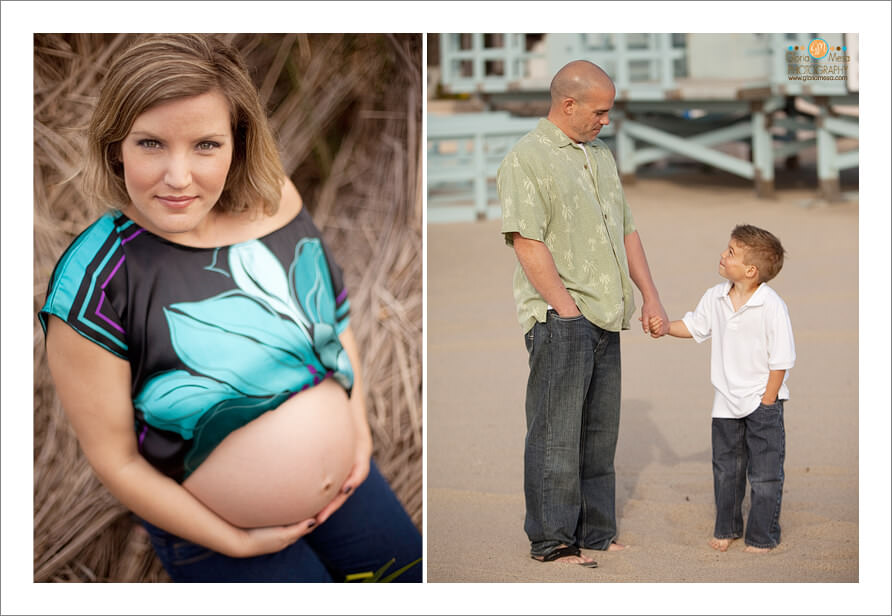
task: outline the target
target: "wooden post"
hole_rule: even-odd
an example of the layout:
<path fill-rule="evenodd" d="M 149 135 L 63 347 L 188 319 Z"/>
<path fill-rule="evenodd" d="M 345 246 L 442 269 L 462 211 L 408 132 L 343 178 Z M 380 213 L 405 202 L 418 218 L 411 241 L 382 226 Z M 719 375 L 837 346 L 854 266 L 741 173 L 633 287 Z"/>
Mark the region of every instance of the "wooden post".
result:
<path fill-rule="evenodd" d="M 485 152 L 484 148 L 485 144 L 483 133 L 479 129 L 474 138 L 474 147 L 473 158 L 476 171 L 474 181 L 474 201 L 476 220 L 485 220 L 487 216 L 488 201 L 487 188 L 487 177 L 485 161 Z"/>
<path fill-rule="evenodd" d="M 815 98 L 818 110 L 815 120 L 817 144 L 817 162 L 818 190 L 821 197 L 828 201 L 837 201 L 841 199 L 839 184 L 839 174 L 836 162 L 837 155 L 835 137 L 827 128 L 825 122 L 830 116 L 829 98 L 825 96 L 820 96 Z"/>
<path fill-rule="evenodd" d="M 633 119 L 631 115 L 626 109 L 625 102 L 620 102 L 615 105 L 616 112 L 615 129 L 618 168 L 621 180 L 623 184 L 634 184 L 636 180 L 635 146 L 634 140 L 625 128 L 625 121 Z"/>
<path fill-rule="evenodd" d="M 785 99 L 784 108 L 785 114 L 788 120 L 794 120 L 798 113 L 795 107 L 795 97 L 788 95 Z M 784 167 L 788 170 L 799 170 L 800 162 L 798 151 L 784 158 Z M 788 128 L 785 136 L 790 142 L 794 142 L 798 140 L 798 136 L 795 130 Z"/>
<path fill-rule="evenodd" d="M 774 173 L 773 146 L 768 117 L 764 110 L 764 101 L 753 101 L 751 105 L 752 115 L 752 154 L 754 170 L 754 177 L 756 192 L 759 197 L 770 198 L 774 196 Z"/>

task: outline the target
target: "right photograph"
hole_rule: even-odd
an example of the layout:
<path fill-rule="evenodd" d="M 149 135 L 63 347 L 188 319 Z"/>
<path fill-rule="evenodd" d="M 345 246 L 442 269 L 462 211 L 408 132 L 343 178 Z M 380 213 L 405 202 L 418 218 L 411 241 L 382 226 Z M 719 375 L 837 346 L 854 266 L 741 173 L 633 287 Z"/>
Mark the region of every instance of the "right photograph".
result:
<path fill-rule="evenodd" d="M 469 582 L 859 582 L 859 35 L 844 33 L 707 34 L 659 33 L 442 33 L 427 35 L 426 582 Z"/>

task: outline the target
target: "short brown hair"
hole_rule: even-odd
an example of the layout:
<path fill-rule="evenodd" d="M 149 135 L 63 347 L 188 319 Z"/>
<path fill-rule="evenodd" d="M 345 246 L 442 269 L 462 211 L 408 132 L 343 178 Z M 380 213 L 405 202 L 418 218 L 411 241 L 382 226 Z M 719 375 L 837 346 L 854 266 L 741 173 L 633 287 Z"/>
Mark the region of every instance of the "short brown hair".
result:
<path fill-rule="evenodd" d="M 83 173 L 84 190 L 93 198 L 112 208 L 121 208 L 131 201 L 125 186 L 120 146 L 138 116 L 158 104 L 218 90 L 229 102 L 234 143 L 232 161 L 221 196 L 215 206 L 224 211 L 237 212 L 258 208 L 271 215 L 277 210 L 285 177 L 276 143 L 269 127 L 265 111 L 245 64 L 238 51 L 213 35 L 187 34 L 139 35 L 130 47 L 112 63 L 109 68 L 88 128 L 86 157 Z"/>
<path fill-rule="evenodd" d="M 745 265 L 753 265 L 757 267 L 759 274 L 759 282 L 766 282 L 771 280 L 779 273 L 783 266 L 784 256 L 786 252 L 778 238 L 766 230 L 750 225 L 736 225 L 730 236 L 745 247 L 744 261 Z"/>

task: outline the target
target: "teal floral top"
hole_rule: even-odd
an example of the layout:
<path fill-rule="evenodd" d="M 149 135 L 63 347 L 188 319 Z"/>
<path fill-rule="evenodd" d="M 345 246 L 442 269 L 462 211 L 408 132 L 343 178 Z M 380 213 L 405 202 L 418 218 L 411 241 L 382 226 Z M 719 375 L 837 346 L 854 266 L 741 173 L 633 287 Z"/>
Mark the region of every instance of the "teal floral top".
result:
<path fill-rule="evenodd" d="M 327 254 L 319 233 L 305 207 L 290 223 L 261 238 L 219 248 L 196 248 L 170 242 L 144 229 L 119 212 L 105 214 L 78 236 L 59 260 L 50 281 L 46 303 L 38 315 L 45 332 L 49 314 L 55 315 L 88 339 L 131 363 L 135 429 L 141 454 L 163 473 L 183 482 L 227 435 L 297 393 L 332 377 L 350 393 L 353 381 L 353 370 L 338 337 L 348 325 L 349 305 L 341 271 Z"/>

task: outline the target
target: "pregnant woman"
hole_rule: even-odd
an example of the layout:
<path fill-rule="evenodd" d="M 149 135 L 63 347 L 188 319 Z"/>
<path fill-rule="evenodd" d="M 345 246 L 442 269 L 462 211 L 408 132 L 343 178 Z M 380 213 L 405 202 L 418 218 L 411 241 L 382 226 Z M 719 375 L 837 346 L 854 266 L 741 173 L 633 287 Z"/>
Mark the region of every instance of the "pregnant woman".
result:
<path fill-rule="evenodd" d="M 421 581 L 421 536 L 371 460 L 372 442 L 363 399 L 359 352 L 349 324 L 349 302 L 340 269 L 328 253 L 295 187 L 285 176 L 259 97 L 237 52 L 211 35 L 142 36 L 110 66 L 89 128 L 84 187 L 109 210 L 75 239 L 56 265 L 40 317 L 46 336 L 48 364 L 60 399 L 88 461 L 109 491 L 143 520 L 164 567 L 175 581 L 342 581 L 352 573 L 375 571 L 393 560 L 392 570 L 404 569 L 393 581 Z"/>

